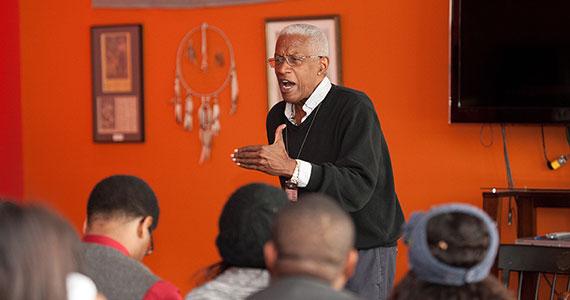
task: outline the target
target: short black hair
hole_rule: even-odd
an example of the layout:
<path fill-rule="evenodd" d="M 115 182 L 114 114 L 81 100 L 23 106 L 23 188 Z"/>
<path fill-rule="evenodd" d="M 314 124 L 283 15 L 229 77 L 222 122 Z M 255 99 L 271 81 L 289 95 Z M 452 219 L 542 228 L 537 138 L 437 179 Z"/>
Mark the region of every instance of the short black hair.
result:
<path fill-rule="evenodd" d="M 353 249 L 355 238 L 355 230 L 353 222 L 349 214 L 341 208 L 339 204 L 331 197 L 324 194 L 310 193 L 301 196 L 298 202 L 291 202 L 277 214 L 272 231 L 272 240 L 278 253 L 278 261 L 292 261 L 300 265 L 307 262 L 311 262 L 320 267 L 331 267 L 337 270 L 343 267 L 348 253 Z"/>
<path fill-rule="evenodd" d="M 94 217 L 113 217 L 116 215 L 123 215 L 129 217 L 142 217 L 151 216 L 153 220 L 151 231 L 157 228 L 159 216 L 159 208 L 157 199 L 151 187 L 143 180 L 137 177 L 129 175 L 113 175 L 100 181 L 92 190 L 89 197 L 87 207 L 87 219 L 90 224 Z"/>

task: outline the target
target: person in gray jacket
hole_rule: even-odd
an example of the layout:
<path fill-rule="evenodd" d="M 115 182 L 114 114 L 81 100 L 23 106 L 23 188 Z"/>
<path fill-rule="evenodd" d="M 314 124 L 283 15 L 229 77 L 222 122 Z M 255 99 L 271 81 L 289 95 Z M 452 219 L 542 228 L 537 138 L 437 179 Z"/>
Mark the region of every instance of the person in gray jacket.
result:
<path fill-rule="evenodd" d="M 87 266 L 86 274 L 93 279 L 98 289 L 110 300 L 181 300 L 178 288 L 155 275 L 141 262 L 145 256 L 151 254 L 154 249 L 152 235 L 158 226 L 159 212 L 158 200 L 150 186 L 144 181 L 138 177 L 126 175 L 113 175 L 102 180 L 94 187 L 89 196 L 87 207 L 87 219 L 85 224 L 82 251 Z"/>

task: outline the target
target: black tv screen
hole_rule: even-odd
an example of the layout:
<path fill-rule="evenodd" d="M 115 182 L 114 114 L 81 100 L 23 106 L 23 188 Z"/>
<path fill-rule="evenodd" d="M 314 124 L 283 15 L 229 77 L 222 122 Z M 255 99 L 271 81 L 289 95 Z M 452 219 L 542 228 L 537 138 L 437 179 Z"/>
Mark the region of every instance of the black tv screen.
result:
<path fill-rule="evenodd" d="M 553 123 L 570 124 L 570 0 L 451 0 L 451 39 L 450 122 L 513 123 Z"/>

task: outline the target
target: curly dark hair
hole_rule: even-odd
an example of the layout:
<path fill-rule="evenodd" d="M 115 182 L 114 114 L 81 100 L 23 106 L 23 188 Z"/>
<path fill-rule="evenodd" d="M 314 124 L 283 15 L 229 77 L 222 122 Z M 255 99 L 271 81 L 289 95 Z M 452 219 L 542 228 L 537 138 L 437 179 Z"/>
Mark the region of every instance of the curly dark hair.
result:
<path fill-rule="evenodd" d="M 474 216 L 463 213 L 455 212 L 436 215 L 428 221 L 426 228 L 428 242 L 431 254 L 440 261 L 451 266 L 465 268 L 470 268 L 483 260 L 487 252 L 490 242 L 489 234 L 482 220 Z M 402 299 L 451 300 L 473 299 L 486 300 L 495 300 L 514 299 L 510 292 L 500 284 L 494 276 L 490 275 L 482 281 L 458 286 L 444 285 L 432 283 L 417 278 L 411 270 L 400 282 L 392 292 L 391 299 L 396 300 Z"/>

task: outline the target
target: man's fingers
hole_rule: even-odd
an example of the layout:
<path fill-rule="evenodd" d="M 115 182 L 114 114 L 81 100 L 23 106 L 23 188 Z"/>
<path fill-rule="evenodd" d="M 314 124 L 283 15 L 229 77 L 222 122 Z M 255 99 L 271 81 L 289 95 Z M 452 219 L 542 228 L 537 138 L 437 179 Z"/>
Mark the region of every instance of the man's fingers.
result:
<path fill-rule="evenodd" d="M 236 163 L 236 165 L 242 168 L 254 170 L 263 171 L 263 168 L 261 166 L 254 164 Z"/>
<path fill-rule="evenodd" d="M 237 158 L 239 159 L 235 159 L 234 162 L 239 165 L 245 164 L 243 165 L 249 165 L 264 166 L 264 160 L 260 158 Z"/>
<path fill-rule="evenodd" d="M 286 124 L 281 124 L 276 128 L 275 135 L 274 144 L 278 143 L 279 142 L 283 142 L 283 138 L 282 133 L 285 128 L 286 128 Z"/>
<path fill-rule="evenodd" d="M 258 151 L 265 145 L 248 145 L 250 146 L 246 146 L 239 148 L 234 149 L 233 153 L 251 152 L 252 151 Z"/>
<path fill-rule="evenodd" d="M 262 152 L 260 151 L 249 151 L 247 152 L 239 152 L 235 153 L 231 156 L 233 159 L 252 158 L 259 158 L 261 157 L 260 153 Z"/>
<path fill-rule="evenodd" d="M 261 150 L 262 146 L 260 145 L 250 145 L 252 146 L 247 146 L 239 148 L 234 149 L 232 153 L 230 155 L 233 161 L 236 158 L 243 157 L 241 156 L 251 157 L 251 155 L 255 155 Z"/>

